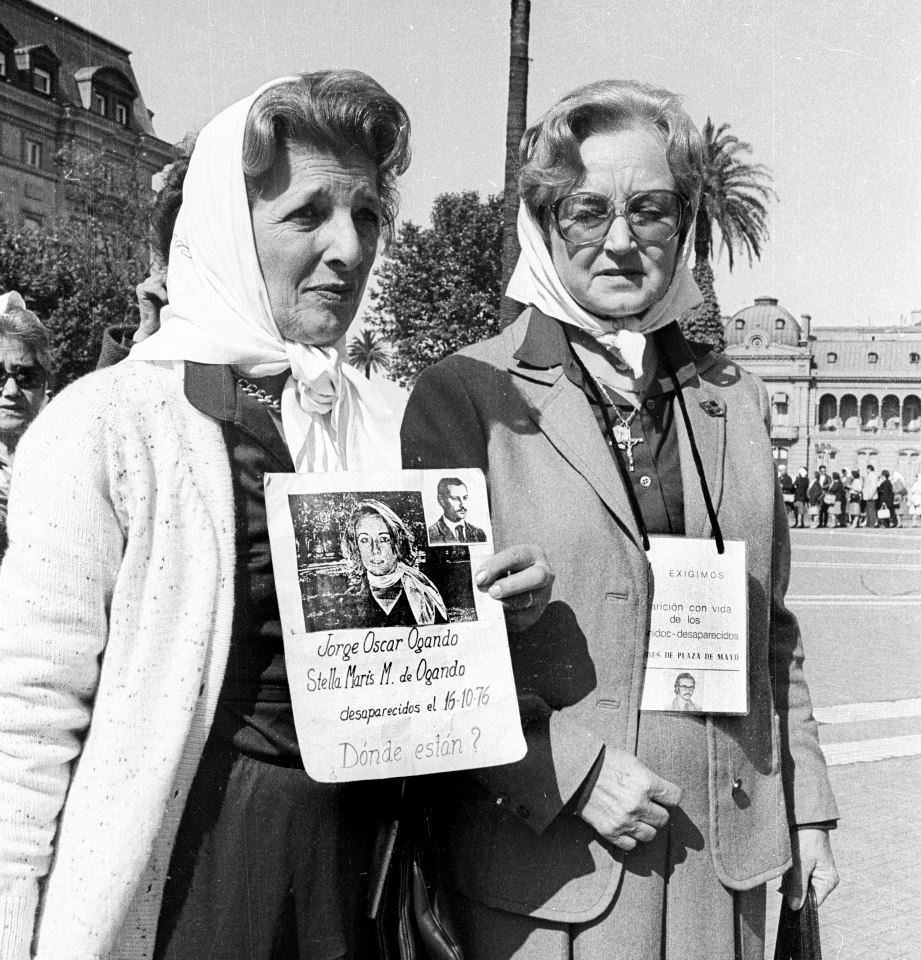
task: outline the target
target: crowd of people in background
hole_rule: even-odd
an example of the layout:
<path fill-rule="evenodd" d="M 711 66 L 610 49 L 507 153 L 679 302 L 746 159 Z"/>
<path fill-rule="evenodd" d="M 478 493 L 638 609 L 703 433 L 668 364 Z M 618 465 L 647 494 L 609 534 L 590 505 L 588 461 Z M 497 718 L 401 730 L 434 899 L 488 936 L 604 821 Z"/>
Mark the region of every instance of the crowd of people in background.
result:
<path fill-rule="evenodd" d="M 863 473 L 858 469 L 829 472 L 824 464 L 810 475 L 805 467 L 800 468 L 795 477 L 790 475 L 785 464 L 779 464 L 778 474 L 790 528 L 888 528 L 921 526 L 921 475 L 908 487 L 901 473 L 884 469 L 878 472 L 872 464 L 866 466 Z"/>

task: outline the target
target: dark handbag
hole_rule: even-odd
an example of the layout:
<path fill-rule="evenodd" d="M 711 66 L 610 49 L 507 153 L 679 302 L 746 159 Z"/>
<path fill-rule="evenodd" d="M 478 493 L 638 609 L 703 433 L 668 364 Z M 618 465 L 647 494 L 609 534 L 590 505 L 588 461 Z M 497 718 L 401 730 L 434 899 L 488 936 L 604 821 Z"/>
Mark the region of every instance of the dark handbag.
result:
<path fill-rule="evenodd" d="M 814 890 L 810 887 L 801 909 L 797 911 L 792 910 L 784 897 L 781 909 L 774 960 L 822 960 L 817 904 Z"/>
<path fill-rule="evenodd" d="M 415 801 L 412 790 L 405 783 L 399 817 L 390 826 L 385 844 L 391 847 L 378 886 L 378 895 L 372 895 L 371 915 L 376 919 L 381 957 L 385 960 L 463 960 L 463 954 L 443 908 L 439 895 L 440 883 L 428 816 L 420 804 Z"/>

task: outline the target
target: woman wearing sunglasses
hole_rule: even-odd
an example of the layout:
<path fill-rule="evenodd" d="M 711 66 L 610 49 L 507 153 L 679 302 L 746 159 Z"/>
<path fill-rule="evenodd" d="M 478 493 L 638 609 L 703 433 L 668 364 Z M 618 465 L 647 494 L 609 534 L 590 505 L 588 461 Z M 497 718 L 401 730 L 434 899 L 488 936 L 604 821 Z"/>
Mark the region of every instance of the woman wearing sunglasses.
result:
<path fill-rule="evenodd" d="M 6 522 L 8 497 L 14 456 L 18 442 L 44 405 L 52 367 L 49 332 L 34 313 L 26 309 L 25 303 L 19 293 L 11 292 L 0 296 L 0 560 L 5 552 L 7 544 Z"/>
<path fill-rule="evenodd" d="M 402 430 L 405 465 L 436 468 L 480 467 L 487 473 L 497 547 L 526 539 L 542 545 L 557 576 L 552 600 L 534 626 L 510 638 L 528 754 L 520 763 L 434 781 L 431 813 L 449 904 L 467 958 L 751 960 L 764 957 L 766 883 L 786 873 L 786 894 L 796 905 L 811 882 L 820 901 L 838 882 L 827 834 L 837 816 L 802 670 L 803 649 L 796 620 L 783 604 L 790 566 L 786 514 L 776 480 L 768 430 L 769 403 L 760 382 L 705 346 L 685 342 L 676 320 L 701 300 L 688 268 L 701 181 L 701 138 L 675 95 L 636 83 L 607 80 L 578 89 L 558 102 L 523 138 L 519 227 L 522 254 L 507 293 L 527 308 L 501 336 L 465 350 L 422 373 L 409 404 Z M 639 710 L 655 585 L 647 555 L 650 537 L 745 541 L 748 624 L 747 714 Z"/>

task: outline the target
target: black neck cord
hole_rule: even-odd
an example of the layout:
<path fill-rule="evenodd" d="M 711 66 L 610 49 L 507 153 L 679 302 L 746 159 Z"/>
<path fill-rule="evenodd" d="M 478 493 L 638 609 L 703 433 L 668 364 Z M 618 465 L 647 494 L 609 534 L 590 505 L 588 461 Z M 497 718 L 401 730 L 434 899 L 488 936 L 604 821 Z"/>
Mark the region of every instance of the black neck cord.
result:
<path fill-rule="evenodd" d="M 627 493 L 636 524 L 641 534 L 644 550 L 648 552 L 650 548 L 648 533 L 634 489 L 613 431 L 613 425 L 597 383 L 588 370 L 569 339 L 568 331 L 564 331 L 572 354 L 596 402 L 599 406 L 605 425 L 605 431 L 610 441 L 621 478 Z M 673 386 L 687 431 L 695 466 L 700 483 L 704 501 L 716 544 L 718 554 L 722 555 L 725 551 L 724 541 L 722 533 L 707 485 L 701 457 L 697 446 L 680 383 L 669 360 L 663 356 L 662 360 Z"/>
<path fill-rule="evenodd" d="M 613 432 L 613 425 L 602 397 L 598 386 L 569 340 L 568 331 L 565 330 L 571 353 L 580 369 L 584 380 L 588 385 L 600 409 L 605 425 L 605 431 L 611 443 L 616 463 L 629 501 L 636 525 L 641 535 L 644 551 L 648 552 L 650 548 L 649 536 L 633 486 L 626 469 L 620 449 Z"/>
<path fill-rule="evenodd" d="M 703 497 L 716 544 L 718 554 L 722 555 L 725 551 L 724 540 L 707 484 L 701 457 L 697 446 L 680 383 L 668 358 L 663 357 L 663 361 L 674 388 L 686 427 L 693 457 L 700 483 Z"/>

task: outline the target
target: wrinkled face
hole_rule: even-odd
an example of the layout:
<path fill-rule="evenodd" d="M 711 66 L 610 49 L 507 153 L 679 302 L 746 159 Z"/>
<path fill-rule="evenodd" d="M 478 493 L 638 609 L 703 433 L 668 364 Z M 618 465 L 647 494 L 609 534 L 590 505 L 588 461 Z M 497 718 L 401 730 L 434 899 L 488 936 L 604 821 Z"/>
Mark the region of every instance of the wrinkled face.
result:
<path fill-rule="evenodd" d="M 385 575 L 393 571 L 397 565 L 396 545 L 387 526 L 381 517 L 375 514 L 362 516 L 356 524 L 356 535 L 361 561 L 366 570 L 377 576 Z"/>
<path fill-rule="evenodd" d="M 288 144 L 280 153 L 270 178 L 262 193 L 253 198 L 251 215 L 256 251 L 275 321 L 284 339 L 317 346 L 331 345 L 345 334 L 358 308 L 376 253 L 381 227 L 381 207 L 376 187 L 375 169 L 368 159 L 357 156 L 346 160 L 302 146 Z"/>
<path fill-rule="evenodd" d="M 615 318 L 641 314 L 664 296 L 668 289 L 674 272 L 679 242 L 678 236 L 660 244 L 637 241 L 631 234 L 623 216 L 617 216 L 605 237 L 592 244 L 577 247 L 562 240 L 552 222 L 549 229 L 551 257 L 559 277 L 567 291 L 584 308 L 597 316 Z M 584 191 L 602 194 L 621 204 L 635 192 L 650 190 L 675 190 L 675 181 L 667 162 L 665 147 L 659 136 L 646 128 L 594 134 L 581 143 L 580 154 L 586 173 L 571 192 Z"/>
<path fill-rule="evenodd" d="M 444 494 L 437 499 L 447 520 L 453 523 L 463 520 L 467 514 L 468 491 L 465 485 L 449 486 Z"/>
<path fill-rule="evenodd" d="M 42 407 L 47 379 L 31 350 L 25 347 L 18 338 L 0 337 L 0 442 L 15 443 L 34 419 Z M 18 375 L 20 384 L 10 376 L 11 372 Z"/>
<path fill-rule="evenodd" d="M 678 681 L 677 688 L 678 696 L 685 701 L 690 701 L 693 696 L 695 688 L 694 680 L 682 679 Z"/>

